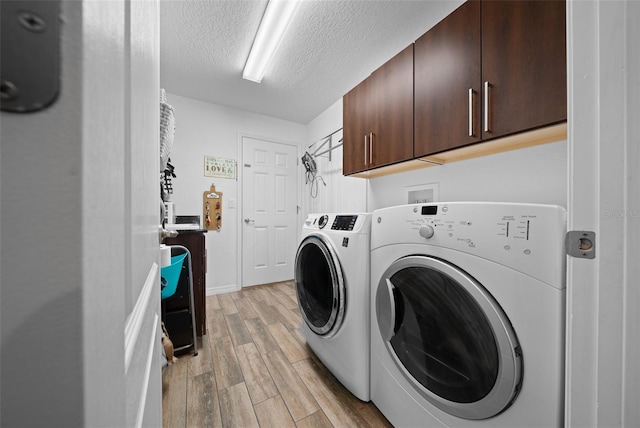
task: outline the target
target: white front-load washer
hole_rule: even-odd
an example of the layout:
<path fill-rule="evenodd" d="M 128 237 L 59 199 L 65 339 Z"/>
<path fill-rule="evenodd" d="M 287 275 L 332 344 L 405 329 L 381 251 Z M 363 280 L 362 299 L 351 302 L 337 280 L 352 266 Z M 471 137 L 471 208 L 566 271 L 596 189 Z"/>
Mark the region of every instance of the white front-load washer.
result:
<path fill-rule="evenodd" d="M 564 409 L 565 249 L 566 212 L 562 207 L 545 205 L 468 202 L 406 205 L 373 211 L 371 235 L 371 400 L 396 427 L 558 427 L 563 425 Z"/>
<path fill-rule="evenodd" d="M 305 221 L 295 261 L 295 284 L 299 307 L 303 318 L 301 330 L 309 346 L 320 360 L 351 393 L 361 400 L 370 401 L 369 372 L 370 329 L 369 304 L 370 298 L 369 275 L 371 213 L 354 214 L 310 214 Z"/>

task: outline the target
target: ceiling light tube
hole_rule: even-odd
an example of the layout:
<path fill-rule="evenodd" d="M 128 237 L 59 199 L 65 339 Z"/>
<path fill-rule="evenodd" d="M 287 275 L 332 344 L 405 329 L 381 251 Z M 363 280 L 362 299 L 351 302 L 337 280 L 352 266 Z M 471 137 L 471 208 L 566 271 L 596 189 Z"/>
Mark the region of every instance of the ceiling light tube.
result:
<path fill-rule="evenodd" d="M 297 0 L 270 0 L 267 5 L 266 9 L 255 38 L 243 72 L 243 78 L 249 80 L 260 83 L 270 62 L 284 35 L 299 3 Z"/>

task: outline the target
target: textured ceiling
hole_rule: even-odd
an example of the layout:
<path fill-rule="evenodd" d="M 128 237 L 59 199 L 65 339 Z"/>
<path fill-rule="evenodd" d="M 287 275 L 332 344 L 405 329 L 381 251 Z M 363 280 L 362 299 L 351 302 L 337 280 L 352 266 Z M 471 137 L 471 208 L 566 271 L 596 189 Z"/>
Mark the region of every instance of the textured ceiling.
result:
<path fill-rule="evenodd" d="M 267 2 L 256 0 L 160 0 L 161 86 L 169 92 L 209 102 L 305 124 L 311 121 L 377 68 L 403 49 L 461 4 L 462 0 L 429 1 L 379 0 L 303 0 L 261 83 L 242 80 L 242 71 Z"/>

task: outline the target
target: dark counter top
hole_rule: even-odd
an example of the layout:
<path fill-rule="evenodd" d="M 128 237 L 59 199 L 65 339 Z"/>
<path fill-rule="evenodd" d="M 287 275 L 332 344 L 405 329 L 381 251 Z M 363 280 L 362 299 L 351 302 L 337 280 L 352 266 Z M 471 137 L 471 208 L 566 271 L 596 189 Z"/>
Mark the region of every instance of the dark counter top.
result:
<path fill-rule="evenodd" d="M 178 235 L 191 234 L 202 233 L 206 233 L 209 231 L 206 229 L 173 229 L 175 230 L 180 234 Z"/>

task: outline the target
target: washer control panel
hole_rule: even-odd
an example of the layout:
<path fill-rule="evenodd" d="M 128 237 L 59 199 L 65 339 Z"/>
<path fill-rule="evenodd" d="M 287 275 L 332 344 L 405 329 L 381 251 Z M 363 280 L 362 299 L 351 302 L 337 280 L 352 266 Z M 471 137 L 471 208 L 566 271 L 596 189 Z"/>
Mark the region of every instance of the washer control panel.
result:
<path fill-rule="evenodd" d="M 368 234 L 370 229 L 371 213 L 359 213 L 357 214 L 309 214 L 303 225 L 303 229 L 328 230 L 333 231 L 357 233 L 364 233 Z"/>
<path fill-rule="evenodd" d="M 473 202 L 449 202 L 451 203 L 416 204 L 385 208 L 373 212 L 371 239 L 371 250 L 382 246 L 398 244 L 422 244 L 430 246 L 456 250 L 508 265 L 527 273 L 542 271 L 551 264 L 557 265 L 565 262 L 564 242 L 566 231 L 566 211 L 562 207 L 550 205 Z"/>
<path fill-rule="evenodd" d="M 427 239 L 431 238 L 434 234 L 434 228 L 430 225 L 421 225 L 419 231 L 420 236 L 421 236 Z"/>
<path fill-rule="evenodd" d="M 331 229 L 334 230 L 341 230 L 352 231 L 356 223 L 358 216 L 356 215 L 336 215 L 332 224 Z"/>

